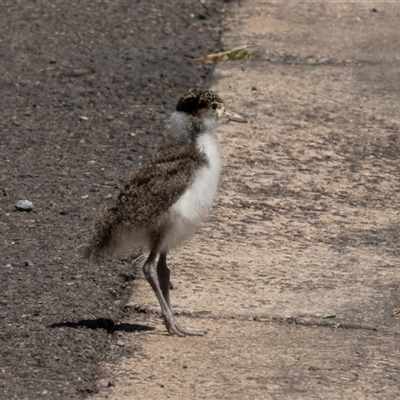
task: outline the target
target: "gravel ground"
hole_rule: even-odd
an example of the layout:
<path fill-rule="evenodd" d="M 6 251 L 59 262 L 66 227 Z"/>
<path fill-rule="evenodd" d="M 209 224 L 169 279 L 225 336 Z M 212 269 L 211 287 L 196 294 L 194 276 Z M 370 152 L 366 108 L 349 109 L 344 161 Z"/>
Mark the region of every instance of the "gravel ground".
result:
<path fill-rule="evenodd" d="M 220 20 L 224 5 L 222 1 L 210 1 L 148 2 L 118 2 L 8 1 L 0 3 L 0 77 L 2 92 L 0 99 L 0 244 L 0 344 L 0 397 L 4 399 L 29 399 L 82 398 L 97 392 L 100 360 L 115 360 L 131 351 L 120 341 L 111 355 L 108 351 L 113 340 L 109 333 L 117 330 L 132 331 L 149 328 L 131 324 L 118 325 L 134 278 L 129 260 L 116 260 L 105 267 L 88 263 L 80 256 L 89 226 L 99 207 L 116 193 L 129 172 L 166 139 L 165 122 L 180 95 L 190 87 L 205 85 L 211 67 L 194 64 L 192 58 L 220 50 Z M 18 211 L 15 206 L 18 200 L 29 200 L 34 204 L 31 211 Z"/>

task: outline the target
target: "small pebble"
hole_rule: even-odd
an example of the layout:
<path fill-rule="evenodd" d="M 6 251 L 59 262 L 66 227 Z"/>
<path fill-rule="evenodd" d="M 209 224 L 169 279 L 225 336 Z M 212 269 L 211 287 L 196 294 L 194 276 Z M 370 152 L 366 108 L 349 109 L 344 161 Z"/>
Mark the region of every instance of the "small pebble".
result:
<path fill-rule="evenodd" d="M 33 267 L 34 265 L 34 263 L 32 261 L 26 260 L 24 264 L 25 264 L 26 267 Z"/>
<path fill-rule="evenodd" d="M 124 341 L 123 341 L 120 339 L 118 339 L 116 343 L 119 347 L 124 347 L 125 345 Z"/>
<path fill-rule="evenodd" d="M 24 211 L 28 212 L 32 210 L 33 208 L 33 204 L 31 201 L 27 200 L 19 200 L 15 205 L 15 206 L 18 211 Z"/>

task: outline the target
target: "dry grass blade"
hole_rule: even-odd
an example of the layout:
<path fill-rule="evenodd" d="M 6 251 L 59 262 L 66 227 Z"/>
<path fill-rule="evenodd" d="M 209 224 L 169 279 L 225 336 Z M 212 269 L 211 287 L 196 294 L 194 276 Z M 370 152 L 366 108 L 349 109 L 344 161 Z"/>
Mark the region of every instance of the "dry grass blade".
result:
<path fill-rule="evenodd" d="M 248 50 L 248 46 L 241 46 L 222 52 L 214 53 L 199 57 L 194 59 L 195 62 L 203 64 L 213 64 L 219 61 L 238 60 L 245 60 L 250 59 L 252 55 L 250 51 Z"/>

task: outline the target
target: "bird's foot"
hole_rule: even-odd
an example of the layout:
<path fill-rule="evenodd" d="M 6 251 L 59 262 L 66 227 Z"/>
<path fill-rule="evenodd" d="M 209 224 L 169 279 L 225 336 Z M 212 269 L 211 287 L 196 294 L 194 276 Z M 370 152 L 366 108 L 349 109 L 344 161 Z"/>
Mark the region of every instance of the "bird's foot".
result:
<path fill-rule="evenodd" d="M 200 328 L 184 327 L 172 320 L 172 321 L 166 319 L 165 321 L 165 325 L 169 333 L 174 334 L 178 336 L 183 337 L 187 335 L 192 336 L 202 336 L 206 334 L 208 329 Z"/>

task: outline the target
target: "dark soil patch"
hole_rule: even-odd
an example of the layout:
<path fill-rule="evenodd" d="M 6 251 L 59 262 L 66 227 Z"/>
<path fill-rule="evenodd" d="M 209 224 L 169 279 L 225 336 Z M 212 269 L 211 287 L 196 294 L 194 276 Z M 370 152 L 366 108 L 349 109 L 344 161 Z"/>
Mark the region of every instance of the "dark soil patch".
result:
<path fill-rule="evenodd" d="M 130 261 L 118 260 L 94 265 L 81 258 L 90 223 L 107 197 L 115 195 L 128 173 L 147 155 L 166 139 L 165 122 L 181 94 L 190 87 L 204 84 L 210 67 L 195 65 L 192 58 L 219 51 L 219 25 L 221 1 L 213 0 L 202 5 L 199 1 L 149 2 L 138 1 L 64 2 L 9 1 L 0 3 L 0 247 L 0 274 L 0 397 L 6 399 L 60 399 L 82 398 L 97 391 L 96 380 L 100 378 L 99 360 L 121 357 L 126 350 L 110 344 L 117 329 L 132 332 L 150 328 L 138 325 L 119 325 L 133 276 Z M 21 198 L 35 203 L 32 212 L 17 212 L 14 205 Z"/>

